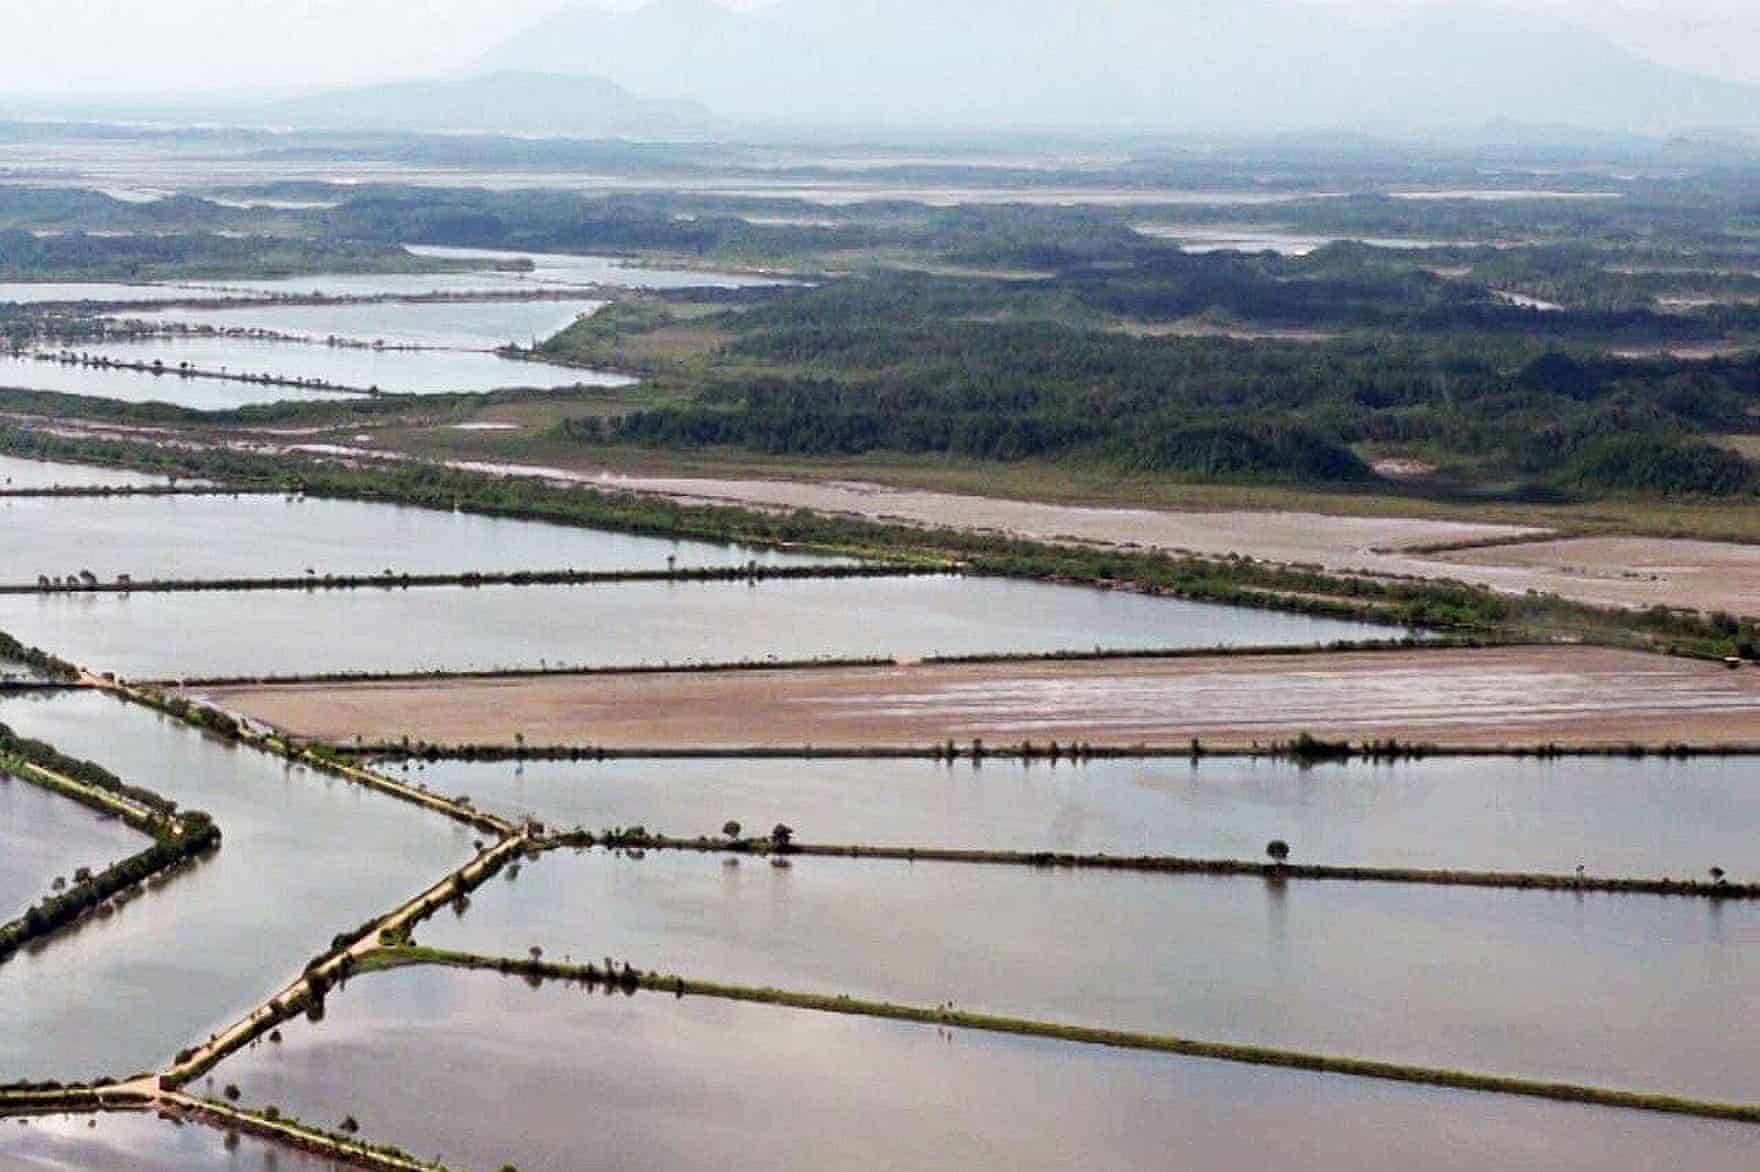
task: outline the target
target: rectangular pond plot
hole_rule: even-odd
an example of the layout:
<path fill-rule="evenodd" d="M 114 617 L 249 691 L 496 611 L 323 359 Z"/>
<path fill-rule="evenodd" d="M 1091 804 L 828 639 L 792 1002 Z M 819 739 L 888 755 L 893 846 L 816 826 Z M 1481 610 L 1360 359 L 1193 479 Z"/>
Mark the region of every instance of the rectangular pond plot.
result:
<path fill-rule="evenodd" d="M 183 379 L 173 372 L 184 361 L 199 371 L 307 383 L 311 386 L 278 389 L 343 389 L 417 395 L 516 388 L 611 387 L 632 385 L 635 380 L 616 374 L 504 358 L 494 354 L 469 351 L 387 350 L 296 342 L 232 338 L 178 337 L 80 347 L 79 352 L 125 364 L 162 362 L 168 373 L 158 376 L 132 371 L 114 372 L 155 379 L 166 386 L 222 381 L 204 378 Z"/>
<path fill-rule="evenodd" d="M 150 839 L 113 817 L 108 818 L 70 799 L 0 772 L 0 924 L 16 917 L 50 894 L 57 876 L 71 882 L 77 868 L 88 867 L 95 873 L 152 845 Z"/>
<path fill-rule="evenodd" d="M 1089 589 L 998 579 L 937 578 L 459 588 L 314 592 L 16 596 L 0 598 L 0 629 L 91 668 L 137 678 L 304 673 L 489 669 L 540 665 L 629 666 L 760 660 L 1069 650 L 1298 644 L 1395 636 L 1389 628 Z"/>
<path fill-rule="evenodd" d="M 225 836 L 218 852 L 163 881 L 109 916 L 92 918 L 0 966 L 0 1068 L 10 1078 L 70 1080 L 105 1075 L 124 1076 L 165 1063 L 179 1050 L 230 1024 L 275 993 L 338 934 L 395 907 L 471 857 L 470 834 L 465 828 L 373 792 L 205 737 L 158 714 L 91 694 L 0 701 L 0 721 L 72 755 L 97 761 L 123 778 L 214 816 Z"/>
<path fill-rule="evenodd" d="M 271 1144 L 258 1138 L 142 1112 L 42 1116 L 25 1119 L 0 1119 L 0 1167 L 30 1170 L 128 1169 L 132 1172 L 236 1172 L 241 1169 L 261 1169 L 267 1172 L 345 1172 L 350 1166 L 289 1147 Z"/>
<path fill-rule="evenodd" d="M 251 305 L 222 309 L 168 309 L 120 314 L 115 316 L 158 325 L 176 325 L 228 334 L 257 331 L 324 341 L 333 336 L 371 344 L 478 350 L 492 350 L 512 343 L 524 346 L 549 338 L 603 306 L 601 300 L 542 300 L 522 301 L 456 302 L 395 302 L 331 305 Z"/>
<path fill-rule="evenodd" d="M 1713 864 L 1725 868 L 1732 882 L 1760 882 L 1750 848 L 1751 828 L 1760 824 L 1760 799 L 1748 760 L 1565 760 L 1437 759 L 1376 765 L 1359 763 L 1302 768 L 1286 762 L 1210 758 L 1197 765 L 1185 760 L 1103 760 L 1085 764 L 896 760 L 613 760 L 604 762 L 384 763 L 381 768 L 446 794 L 469 794 L 480 808 L 561 828 L 604 829 L 635 826 L 677 837 L 718 836 L 729 819 L 760 836 L 780 821 L 795 829 L 797 842 L 1262 860 L 1271 839 L 1293 843 L 1299 861 L 1322 864 L 1571 874 L 1579 864 L 1596 876 L 1702 878 Z"/>
<path fill-rule="evenodd" d="M 52 462 L 0 455 L 0 492 L 60 488 L 82 488 L 105 487 L 128 488 L 160 487 L 171 483 L 167 477 L 97 466 Z"/>
<path fill-rule="evenodd" d="M 986 1012 L 1017 1017 L 1740 1101 L 1760 1101 L 1760 1055 L 1735 1023 L 1760 1011 L 1753 966 L 1760 947 L 1760 909 L 1750 904 L 1374 884 L 1287 882 L 990 866 L 797 858 L 785 869 L 763 860 L 665 851 L 631 859 L 602 852 L 557 853 L 479 889 L 463 916 L 446 911 L 416 932 L 421 944 L 494 955 L 522 955 L 540 945 L 547 959 L 627 961 L 644 970 L 750 985 Z"/>
<path fill-rule="evenodd" d="M 832 559 L 700 542 L 685 542 L 582 528 L 384 504 L 261 495 L 214 496 L 0 499 L 0 543 L 8 550 L 0 584 L 34 584 L 38 576 L 63 577 L 89 570 L 105 583 L 125 573 L 138 583 L 158 579 L 300 577 L 310 571 L 316 577 L 470 572 L 664 570 L 668 567 L 828 564 Z"/>
<path fill-rule="evenodd" d="M 1454 1172 L 1540 1167 L 1560 1172 L 1679 1168 L 1716 1172 L 1748 1167 L 1754 1137 L 1750 1127 L 1229 1064 L 1033 1039 L 656 994 L 608 996 L 553 982 L 537 988 L 489 973 L 425 969 L 358 978 L 328 1000 L 324 1021 L 289 1023 L 283 1044 L 260 1043 L 217 1067 L 215 1084 L 238 1083 L 244 1101 L 329 1126 L 353 1114 L 366 1137 L 459 1167 L 561 1170 L 591 1165 L 645 1172 L 686 1168 L 979 1170 L 1299 1167 L 1319 1172 L 1408 1167 Z"/>
<path fill-rule="evenodd" d="M 263 385 L 228 379 L 186 378 L 170 373 L 159 375 L 132 370 L 85 367 L 26 356 L 0 355 L 0 386 L 135 403 L 164 403 L 199 411 L 228 411 L 248 406 L 280 402 L 336 402 L 357 399 L 356 395 L 294 387 Z"/>

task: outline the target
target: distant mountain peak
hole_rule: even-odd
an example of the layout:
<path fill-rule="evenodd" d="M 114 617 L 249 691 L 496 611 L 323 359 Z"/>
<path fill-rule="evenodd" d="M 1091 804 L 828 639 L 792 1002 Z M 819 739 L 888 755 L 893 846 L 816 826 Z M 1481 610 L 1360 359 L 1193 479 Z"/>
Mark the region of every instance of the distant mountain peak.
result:
<path fill-rule="evenodd" d="M 260 109 L 260 116 L 275 123 L 332 129 L 446 131 L 586 137 L 664 137 L 701 134 L 714 123 L 708 108 L 689 99 L 639 97 L 615 81 L 591 75 L 503 68 L 465 78 L 391 83 L 330 91 L 277 102 Z"/>
<path fill-rule="evenodd" d="M 1484 123 L 1498 117 L 1652 134 L 1711 124 L 1760 130 L 1760 88 L 1687 74 L 1636 57 L 1600 35 L 1551 16 L 1466 4 L 1427 5 L 1380 29 L 1357 26 L 1318 6 L 1281 0 L 1103 0 L 789 0 L 741 13 L 707 0 L 653 0 L 627 13 L 584 7 L 568 8 L 511 39 L 482 60 L 482 68 L 578 73 L 609 78 L 640 94 L 687 96 L 729 116 L 780 124 L 951 127 L 999 126 L 1121 130 L 1216 130 L 1409 127 Z"/>

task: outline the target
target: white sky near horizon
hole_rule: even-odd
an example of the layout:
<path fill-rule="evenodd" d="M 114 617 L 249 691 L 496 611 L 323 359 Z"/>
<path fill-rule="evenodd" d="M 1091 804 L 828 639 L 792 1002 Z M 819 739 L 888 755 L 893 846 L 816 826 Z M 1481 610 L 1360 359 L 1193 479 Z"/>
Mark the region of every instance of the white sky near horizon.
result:
<path fill-rule="evenodd" d="M 356 82 L 422 77 L 456 72 L 510 34 L 569 4 L 565 0 L 0 0 L 0 28 L 11 51 L 0 53 L 0 95 L 71 98 L 229 90 L 303 91 Z M 1668 64 L 1730 79 L 1760 82 L 1760 0 L 1489 0 L 1497 6 L 1556 14 L 1577 21 L 1644 55 Z M 1362 21 L 1384 21 L 1420 5 L 1451 0 L 1287 0 L 1334 7 Z M 720 0 L 732 8 L 760 8 L 770 0 Z M 642 0 L 600 0 L 597 7 L 639 7 Z M 1071 0 L 1092 6 L 1104 0 Z"/>

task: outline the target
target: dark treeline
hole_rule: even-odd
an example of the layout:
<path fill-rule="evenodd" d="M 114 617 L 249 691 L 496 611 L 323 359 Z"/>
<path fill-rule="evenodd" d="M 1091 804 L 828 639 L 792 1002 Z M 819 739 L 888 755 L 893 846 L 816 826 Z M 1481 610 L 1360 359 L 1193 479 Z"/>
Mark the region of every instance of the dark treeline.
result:
<path fill-rule="evenodd" d="M 27 665 L 53 680 L 62 681 L 72 681 L 79 678 L 79 670 L 74 665 L 38 648 L 26 645 L 4 631 L 0 631 L 0 659 Z"/>
<path fill-rule="evenodd" d="M 1202 478 L 1265 478 L 1309 482 L 1365 481 L 1373 475 L 1352 450 L 1362 444 L 1396 447 L 1562 492 L 1738 493 L 1755 486 L 1753 466 L 1701 436 L 1754 430 L 1750 408 L 1760 396 L 1760 358 L 1685 361 L 1581 356 L 1531 342 L 1474 335 L 1399 338 L 1377 335 L 1313 342 L 1181 337 L 1145 338 L 1045 321 L 977 320 L 985 314 L 1032 312 L 1035 303 L 1015 285 L 892 274 L 837 283 L 715 319 L 735 336 L 715 355 L 691 403 L 570 423 L 577 440 L 661 447 L 723 445 L 776 453 L 845 455 L 876 451 L 949 454 L 992 460 L 1075 457 L 1102 459 L 1124 468 Z M 626 326 L 635 332 L 665 323 L 652 312 Z M 601 325 L 580 326 L 583 344 L 592 344 Z"/>

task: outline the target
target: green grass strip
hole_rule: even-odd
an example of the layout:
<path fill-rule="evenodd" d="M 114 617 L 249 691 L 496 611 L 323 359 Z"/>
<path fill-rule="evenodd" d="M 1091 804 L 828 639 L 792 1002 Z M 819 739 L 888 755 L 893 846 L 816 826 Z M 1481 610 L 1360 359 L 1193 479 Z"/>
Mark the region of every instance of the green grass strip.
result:
<path fill-rule="evenodd" d="M 359 967 L 356 972 L 382 971 L 412 965 L 431 965 L 496 972 L 533 978 L 623 984 L 625 988 L 767 1005 L 818 1012 L 942 1026 L 1303 1071 L 1345 1075 L 1475 1092 L 1513 1095 L 1613 1108 L 1760 1124 L 1760 1104 L 1742 1104 L 1336 1056 L 1306 1052 L 1004 1017 L 961 1010 L 922 1007 L 634 972 L 610 973 L 592 966 L 561 966 L 533 960 L 494 958 L 422 947 L 405 946 L 380 950 Z"/>

